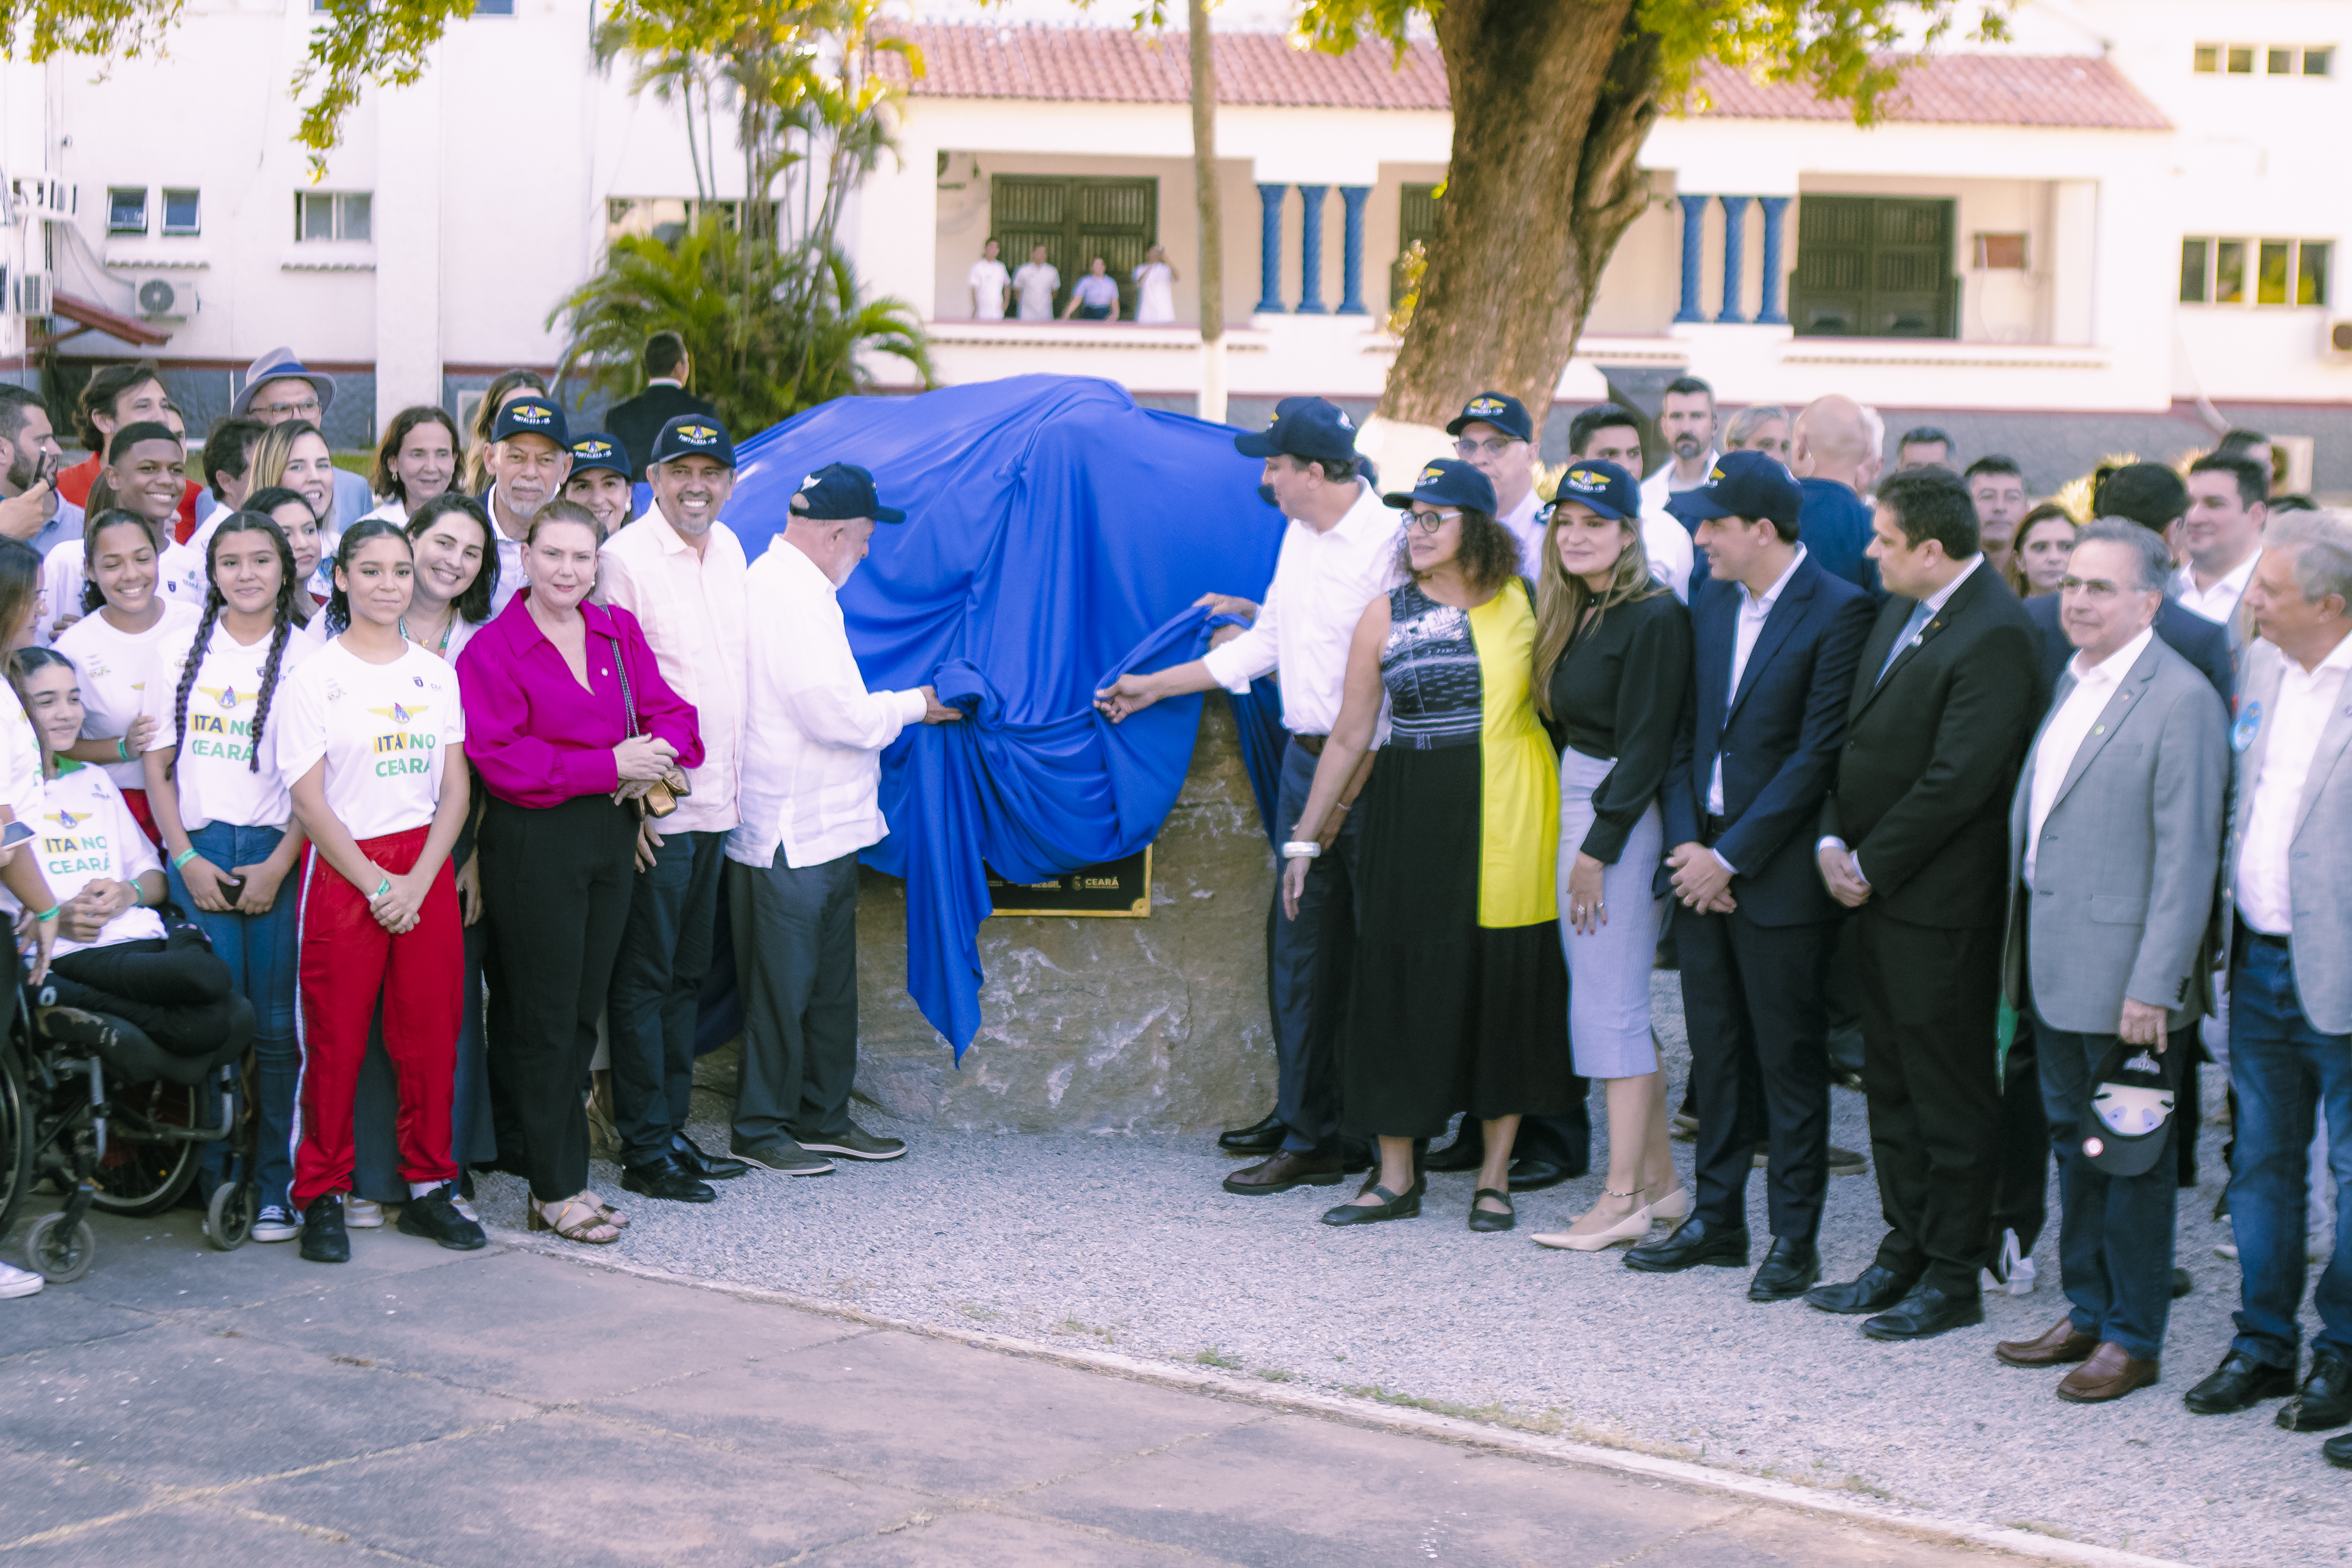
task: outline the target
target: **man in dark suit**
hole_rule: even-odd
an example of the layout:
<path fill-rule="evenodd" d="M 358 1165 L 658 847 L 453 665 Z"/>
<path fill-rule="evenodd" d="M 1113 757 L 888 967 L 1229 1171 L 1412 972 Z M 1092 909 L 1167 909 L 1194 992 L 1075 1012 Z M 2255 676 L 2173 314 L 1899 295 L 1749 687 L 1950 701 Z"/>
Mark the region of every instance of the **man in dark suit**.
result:
<path fill-rule="evenodd" d="M 680 335 L 665 330 L 652 335 L 644 351 L 642 362 L 646 378 L 646 390 L 607 410 L 605 427 L 629 453 L 632 482 L 646 481 L 647 464 L 658 434 L 672 418 L 689 414 L 715 418 L 716 405 L 686 391 L 691 373 L 691 362 Z"/>
<path fill-rule="evenodd" d="M 1858 913 L 1855 947 L 1863 1005 L 1865 1087 L 1883 1210 L 1890 1228 L 1873 1264 L 1856 1280 L 1813 1289 L 1807 1300 L 1825 1311 L 1869 1315 L 1864 1331 L 1876 1340 L 1918 1339 L 1983 1321 L 1979 1272 L 1986 1258 L 2000 1098 L 1996 1081 L 2000 963 L 2007 890 L 2008 806 L 2024 745 L 2037 716 L 2034 631 L 2024 609 L 1980 554 L 1975 510 L 1963 480 L 1945 469 L 1901 470 L 1879 486 L 1869 552 L 1889 593 L 1859 658 L 1836 779 L 1822 808 L 1816 859 L 1831 896 Z"/>
<path fill-rule="evenodd" d="M 1698 1118 L 1696 1212 L 1669 1237 L 1630 1251 L 1628 1268 L 1664 1273 L 1705 1264 L 1743 1268 L 1749 1259 L 1745 1194 L 1757 1141 L 1769 1141 L 1768 1203 L 1773 1245 L 1748 1291 L 1752 1301 L 1790 1300 L 1820 1279 L 1817 1237 L 1828 1178 L 1829 1091 L 1822 989 L 1842 910 L 1823 888 L 1812 859 L 1813 828 L 1838 763 L 1857 660 L 1874 616 L 1872 596 L 1816 563 L 1798 538 L 1803 492 L 1778 460 L 1758 451 L 1724 454 L 1703 486 L 1677 496 L 1677 514 L 1697 520 L 1696 538 L 1710 562 L 1710 575 L 1694 594 L 1694 680 L 1663 794 L 1677 940 Z"/>

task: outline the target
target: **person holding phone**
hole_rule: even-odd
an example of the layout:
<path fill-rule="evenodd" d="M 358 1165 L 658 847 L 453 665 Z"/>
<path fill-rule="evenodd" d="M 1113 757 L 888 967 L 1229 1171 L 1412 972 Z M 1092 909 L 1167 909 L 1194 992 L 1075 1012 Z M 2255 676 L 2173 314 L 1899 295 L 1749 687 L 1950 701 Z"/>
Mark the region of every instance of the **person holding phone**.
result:
<path fill-rule="evenodd" d="M 266 515 L 239 510 L 220 521 L 206 545 L 207 597 L 196 622 L 163 636 L 143 693 L 152 727 L 142 761 L 150 811 L 161 837 L 172 899 L 204 931 L 254 1010 L 259 1131 L 257 1167 L 260 1205 L 252 1236 L 257 1241 L 283 1242 L 299 1235 L 299 1222 L 286 1205 L 299 1058 L 296 1045 L 296 897 L 286 882 L 304 845 L 287 784 L 265 742 L 283 679 L 317 649 L 296 633 L 299 590 L 292 551 L 282 531 Z"/>
<path fill-rule="evenodd" d="M 302 1257 L 339 1264 L 351 1258 L 341 1201 L 353 1181 L 355 1090 L 380 1000 L 384 1046 L 399 1076 L 401 1173 L 409 1188 L 397 1227 L 456 1251 L 486 1247 L 482 1227 L 458 1210 L 449 1121 L 461 1005 L 464 944 L 449 855 L 467 812 L 469 773 L 447 761 L 466 732 L 455 674 L 443 661 L 402 637 L 399 625 L 410 604 L 415 563 L 410 542 L 398 524 L 373 519 L 346 529 L 340 542 L 325 617 L 331 638 L 289 679 L 283 720 L 271 742 L 310 849 L 302 868 L 299 945 L 302 1125 L 290 1201 L 303 1215 Z"/>
<path fill-rule="evenodd" d="M 83 713 L 83 734 L 64 748 L 68 759 L 103 768 L 151 843 L 161 843 L 147 798 L 143 755 L 155 726 L 147 710 L 146 689 L 154 677 L 156 651 L 169 634 L 194 626 L 200 614 L 194 605 L 160 595 L 161 526 L 152 519 L 119 509 L 91 518 L 83 541 L 82 617 L 58 637 L 56 648 L 72 662 L 79 678 L 78 710 Z"/>

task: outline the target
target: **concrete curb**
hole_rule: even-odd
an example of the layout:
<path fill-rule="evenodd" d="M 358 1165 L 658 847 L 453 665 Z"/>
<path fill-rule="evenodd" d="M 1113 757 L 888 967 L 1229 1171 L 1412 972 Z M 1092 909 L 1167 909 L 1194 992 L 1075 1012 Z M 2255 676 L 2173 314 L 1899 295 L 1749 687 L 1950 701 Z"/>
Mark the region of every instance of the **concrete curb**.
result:
<path fill-rule="evenodd" d="M 781 1290 L 690 1276 L 598 1256 L 577 1246 L 552 1243 L 522 1232 L 486 1225 L 489 1237 L 516 1249 L 654 1281 L 779 1305 L 814 1314 L 1191 1392 L 1380 1429 L 1603 1469 L 1785 1508 L 1839 1521 L 1931 1542 L 1971 1545 L 2021 1557 L 2099 1568 L 2193 1568 L 2189 1564 L 2100 1545 L 1822 1496 L 1818 1489 L 1692 1462 L 1489 1425 L 1447 1415 L 1243 1378 L 1211 1368 L 1153 1361 L 1112 1351 L 1045 1343 L 987 1331 L 960 1330 L 889 1317 L 834 1301 Z"/>

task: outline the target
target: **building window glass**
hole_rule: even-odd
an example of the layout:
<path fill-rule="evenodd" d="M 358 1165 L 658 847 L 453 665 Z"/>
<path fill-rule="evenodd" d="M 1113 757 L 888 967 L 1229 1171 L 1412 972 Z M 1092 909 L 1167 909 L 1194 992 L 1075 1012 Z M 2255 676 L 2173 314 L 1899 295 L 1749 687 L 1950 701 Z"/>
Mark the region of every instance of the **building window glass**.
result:
<path fill-rule="evenodd" d="M 2179 302 L 2266 306 L 2327 305 L 2332 256 L 2331 242 L 2286 238 L 2242 239 L 2191 236 L 2181 242 L 2179 295 Z M 2250 259 L 2252 272 L 2251 300 L 2248 293 Z"/>
<path fill-rule="evenodd" d="M 725 230 L 740 233 L 743 205 L 738 199 L 704 201 L 679 197 L 612 197 L 607 200 L 606 245 L 627 236 L 651 237 L 672 248 L 706 216 L 716 216 Z M 771 203 L 772 226 L 777 204 Z"/>
<path fill-rule="evenodd" d="M 148 228 L 147 208 L 148 189 L 142 187 L 110 187 L 108 195 L 108 233 L 144 235 Z"/>
<path fill-rule="evenodd" d="M 2216 272 L 2212 299 L 2215 303 L 2242 303 L 2244 299 L 2245 247 L 2242 241 L 2221 240 L 2216 243 Z"/>
<path fill-rule="evenodd" d="M 2208 300 L 2208 273 L 2210 263 L 2211 241 L 2201 238 L 2186 238 L 2182 243 L 2179 300 L 2182 302 L 2203 303 Z"/>
<path fill-rule="evenodd" d="M 362 193 L 299 192 L 296 196 L 296 237 L 298 242 L 372 241 L 372 195 Z"/>
<path fill-rule="evenodd" d="M 2303 74 L 2308 77 L 2327 77 L 2331 75 L 2334 48 L 2330 47 L 2307 47 L 2303 53 Z"/>
<path fill-rule="evenodd" d="M 2226 55 L 2228 74 L 2253 74 L 2255 49 L 2251 46 L 2230 46 Z"/>
<path fill-rule="evenodd" d="M 2328 283 L 2331 247 L 2328 243 L 2305 241 L 2299 245 L 2295 304 L 2307 306 L 2329 303 Z"/>
<path fill-rule="evenodd" d="M 2266 51 L 2266 72 L 2271 75 L 2294 75 L 2296 51 L 2290 47 L 2272 47 Z"/>
<path fill-rule="evenodd" d="M 2259 243 L 2256 292 L 2256 303 L 2266 305 L 2286 304 L 2288 298 L 2288 271 L 2291 244 L 2283 240 L 2265 240 Z"/>
<path fill-rule="evenodd" d="M 167 188 L 163 191 L 163 231 L 166 236 L 193 236 L 200 233 L 200 194 L 196 189 Z"/>
<path fill-rule="evenodd" d="M 514 15 L 514 0 L 475 0 L 472 15 L 480 16 L 510 16 Z"/>
<path fill-rule="evenodd" d="M 2196 73 L 2206 74 L 2219 73 L 2221 47 L 2213 44 L 2199 44 L 2194 46 L 2193 61 L 2193 69 Z"/>

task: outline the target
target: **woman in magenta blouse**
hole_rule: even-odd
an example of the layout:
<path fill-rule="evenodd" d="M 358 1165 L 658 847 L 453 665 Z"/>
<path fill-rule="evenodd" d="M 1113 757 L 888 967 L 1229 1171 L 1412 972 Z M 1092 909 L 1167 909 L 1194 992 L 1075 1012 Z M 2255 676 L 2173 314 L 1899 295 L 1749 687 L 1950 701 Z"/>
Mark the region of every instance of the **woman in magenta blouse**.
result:
<path fill-rule="evenodd" d="M 523 547 L 526 589 L 477 632 L 457 660 L 469 756 L 489 797 L 480 836 L 481 891 L 493 938 L 488 977 L 490 1070 L 517 1115 L 524 1148 L 500 1150 L 504 1162 L 519 1157 L 530 1184 L 530 1226 L 580 1242 L 611 1243 L 625 1222 L 587 1187 L 588 1142 L 582 1092 L 595 1047 L 598 1017 L 629 908 L 640 796 L 647 785 L 703 759 L 695 710 L 666 684 L 636 619 L 627 612 L 584 602 L 596 583 L 602 530 L 585 508 L 558 500 L 535 514 Z"/>

